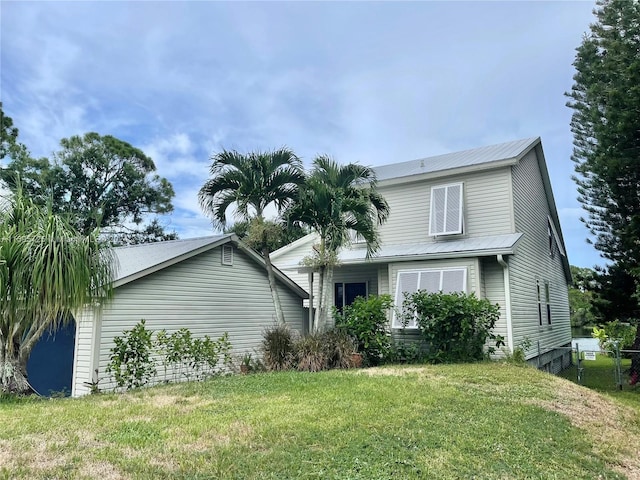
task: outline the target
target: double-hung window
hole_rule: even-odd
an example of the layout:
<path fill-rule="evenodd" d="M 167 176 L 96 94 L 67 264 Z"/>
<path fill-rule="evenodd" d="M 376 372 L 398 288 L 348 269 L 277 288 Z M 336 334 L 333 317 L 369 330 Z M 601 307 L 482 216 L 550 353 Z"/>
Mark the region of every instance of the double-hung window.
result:
<path fill-rule="evenodd" d="M 397 309 L 401 310 L 405 298 L 405 294 L 411 294 L 419 290 L 424 290 L 430 293 L 439 293 L 466 292 L 467 274 L 467 268 L 451 268 L 445 269 L 407 270 L 398 272 L 396 286 L 395 304 Z M 402 320 L 394 311 L 394 315 L 392 324 L 394 328 L 403 328 Z M 415 318 L 411 318 L 406 325 L 406 328 L 417 328 L 417 324 Z"/>
<path fill-rule="evenodd" d="M 452 184 L 432 187 L 431 192 L 431 205 L 430 209 L 429 236 L 448 235 L 459 234 L 463 233 L 463 183 Z"/>

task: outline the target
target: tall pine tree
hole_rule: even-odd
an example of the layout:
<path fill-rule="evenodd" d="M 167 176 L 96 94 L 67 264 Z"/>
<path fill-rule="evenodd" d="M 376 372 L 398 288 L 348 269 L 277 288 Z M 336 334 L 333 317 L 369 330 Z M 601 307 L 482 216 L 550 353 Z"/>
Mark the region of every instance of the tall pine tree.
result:
<path fill-rule="evenodd" d="M 576 71 L 568 105 L 573 111 L 571 127 L 574 137 L 573 159 L 576 171 L 575 180 L 578 186 L 579 198 L 587 214 L 583 220 L 593 237 L 595 247 L 617 269 L 626 272 L 636 283 L 636 293 L 640 290 L 640 3 L 636 0 L 599 0 L 595 12 L 596 20 L 578 48 L 574 66 Z M 640 348 L 640 322 L 635 346 Z"/>

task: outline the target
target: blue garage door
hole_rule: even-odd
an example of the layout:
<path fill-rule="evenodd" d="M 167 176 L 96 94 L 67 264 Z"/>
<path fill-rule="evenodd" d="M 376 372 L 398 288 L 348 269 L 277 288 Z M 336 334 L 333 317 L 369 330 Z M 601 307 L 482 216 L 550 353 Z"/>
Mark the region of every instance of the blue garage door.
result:
<path fill-rule="evenodd" d="M 34 347 L 27 364 L 28 380 L 35 391 L 44 396 L 49 396 L 53 393 L 63 392 L 67 395 L 71 394 L 75 331 L 75 321 L 71 322 L 52 334 L 46 332 Z"/>

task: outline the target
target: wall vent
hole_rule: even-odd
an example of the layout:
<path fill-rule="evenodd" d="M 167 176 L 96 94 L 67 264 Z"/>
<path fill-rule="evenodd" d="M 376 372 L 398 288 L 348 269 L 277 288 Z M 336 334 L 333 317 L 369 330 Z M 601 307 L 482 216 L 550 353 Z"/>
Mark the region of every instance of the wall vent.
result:
<path fill-rule="evenodd" d="M 233 264 L 233 253 L 234 253 L 232 245 L 223 245 L 222 248 L 222 264 L 232 266 Z"/>

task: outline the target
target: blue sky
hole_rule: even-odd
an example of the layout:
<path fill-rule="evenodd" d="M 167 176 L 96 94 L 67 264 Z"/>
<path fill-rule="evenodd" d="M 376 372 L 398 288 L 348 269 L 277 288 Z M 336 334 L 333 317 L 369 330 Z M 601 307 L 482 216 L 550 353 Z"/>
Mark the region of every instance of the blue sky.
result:
<path fill-rule="evenodd" d="M 247 152 L 289 146 L 309 164 L 316 154 L 329 154 L 342 163 L 355 162 L 376 166 L 534 136 L 541 136 L 571 264 L 582 266 L 604 264 L 595 250 L 584 241 L 588 233 L 579 219 L 582 213 L 572 176 L 570 116 L 563 93 L 571 88 L 575 50 L 593 19 L 594 2 L 265 2 L 243 3 L 211 2 L 23 2 L 3 1 L 0 8 L 0 96 L 5 111 L 20 129 L 21 139 L 36 156 L 48 156 L 58 149 L 59 139 L 91 131 L 113 135 L 137 146 L 154 159 L 160 175 L 168 178 L 176 188 L 175 212 L 161 222 L 184 238 L 211 234 L 211 225 L 199 209 L 196 194 L 208 175 L 209 155 L 224 148 Z"/>

